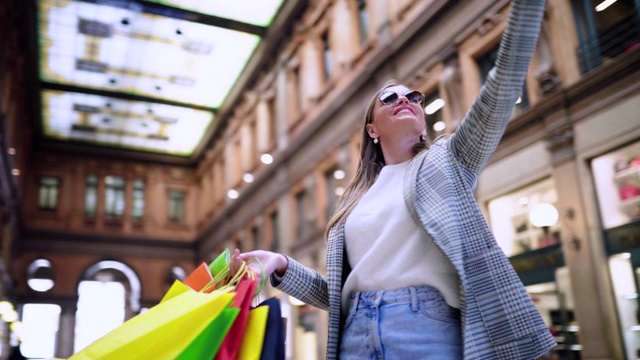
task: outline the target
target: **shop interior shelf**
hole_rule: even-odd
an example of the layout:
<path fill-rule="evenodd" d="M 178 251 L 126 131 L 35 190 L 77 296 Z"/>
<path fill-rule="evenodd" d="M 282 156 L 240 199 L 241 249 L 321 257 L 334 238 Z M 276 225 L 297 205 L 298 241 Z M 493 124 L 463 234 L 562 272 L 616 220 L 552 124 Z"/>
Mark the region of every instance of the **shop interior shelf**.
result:
<path fill-rule="evenodd" d="M 632 198 L 624 200 L 620 202 L 620 206 L 622 209 L 629 210 L 635 210 L 636 207 L 640 206 L 640 196 L 637 196 Z"/>
<path fill-rule="evenodd" d="M 620 183 L 624 180 L 626 180 L 637 186 L 640 186 L 640 166 L 635 166 L 621 171 L 615 174 L 614 178 L 616 182 Z"/>

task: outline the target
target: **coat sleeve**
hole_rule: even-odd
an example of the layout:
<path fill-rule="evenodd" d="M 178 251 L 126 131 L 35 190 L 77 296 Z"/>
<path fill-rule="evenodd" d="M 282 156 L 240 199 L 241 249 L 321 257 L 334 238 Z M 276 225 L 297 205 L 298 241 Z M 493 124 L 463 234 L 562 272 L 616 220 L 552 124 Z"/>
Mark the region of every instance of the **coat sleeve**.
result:
<path fill-rule="evenodd" d="M 472 106 L 456 131 L 451 137 L 449 143 L 449 149 L 461 164 L 477 176 L 486 165 L 497 146 L 504 132 L 516 102 L 521 95 L 525 77 L 536 45 L 545 5 L 545 0 L 513 0 L 511 9 L 506 28 L 501 41 L 496 61 Z"/>
<path fill-rule="evenodd" d="M 325 279 L 314 270 L 303 265 L 291 258 L 285 255 L 288 261 L 288 267 L 283 277 L 279 280 L 272 274 L 270 281 L 274 287 L 312 306 L 328 311 L 329 309 L 329 301 L 327 283 Z"/>

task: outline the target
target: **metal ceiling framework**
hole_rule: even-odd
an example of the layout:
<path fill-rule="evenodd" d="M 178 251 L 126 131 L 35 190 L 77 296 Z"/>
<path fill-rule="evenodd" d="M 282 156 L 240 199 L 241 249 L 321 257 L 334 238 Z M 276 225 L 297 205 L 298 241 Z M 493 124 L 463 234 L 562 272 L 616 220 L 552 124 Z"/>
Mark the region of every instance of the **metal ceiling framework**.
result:
<path fill-rule="evenodd" d="M 244 71 L 256 72 L 257 56 L 265 57 L 265 40 L 275 41 L 269 26 L 278 20 L 278 11 L 285 7 L 285 0 L 250 0 L 239 3 L 222 0 L 35 0 L 39 62 L 40 126 L 42 138 L 62 148 L 93 148 L 102 153 L 123 150 L 122 154 L 135 154 L 144 159 L 175 159 L 169 162 L 186 164 L 194 158 L 217 126 L 216 111 L 237 97 L 238 87 L 245 86 L 249 77 Z"/>

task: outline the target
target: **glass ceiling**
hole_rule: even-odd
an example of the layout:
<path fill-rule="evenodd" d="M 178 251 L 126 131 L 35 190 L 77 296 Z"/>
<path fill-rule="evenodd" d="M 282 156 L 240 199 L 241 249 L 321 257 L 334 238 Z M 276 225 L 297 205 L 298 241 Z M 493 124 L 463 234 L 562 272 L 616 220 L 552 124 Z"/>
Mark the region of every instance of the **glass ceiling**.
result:
<path fill-rule="evenodd" d="M 261 40 L 259 35 L 232 29 L 263 29 L 270 24 L 284 0 L 247 0 L 240 2 L 224 0 L 156 0 L 149 1 L 103 0 L 38 0 L 40 78 L 44 88 L 70 91 L 64 92 L 43 90 L 43 127 L 45 136 L 185 156 L 190 156 L 212 122 L 215 109 L 221 106 Z M 149 108 L 159 117 L 180 119 L 174 123 L 163 125 L 146 112 Z M 161 127 L 167 140 L 147 137 Z M 85 104 L 100 109 L 89 113 L 78 110 Z M 246 23 L 250 26 L 234 27 L 233 22 Z M 85 126 L 94 127 L 96 131 L 78 130 Z M 86 92 L 97 93 L 105 96 L 81 95 Z M 176 106 L 153 104 L 154 100 Z M 113 104 L 111 109 L 104 108 L 105 103 Z M 106 114 L 111 121 L 103 121 Z M 183 10 L 198 12 L 189 14 Z"/>
<path fill-rule="evenodd" d="M 212 112 L 184 107 L 155 103 L 117 99 L 96 95 L 50 90 L 43 90 L 42 95 L 43 115 L 43 131 L 45 136 L 61 140 L 72 140 L 129 149 L 164 153 L 181 156 L 188 156 L 193 152 L 212 122 Z"/>

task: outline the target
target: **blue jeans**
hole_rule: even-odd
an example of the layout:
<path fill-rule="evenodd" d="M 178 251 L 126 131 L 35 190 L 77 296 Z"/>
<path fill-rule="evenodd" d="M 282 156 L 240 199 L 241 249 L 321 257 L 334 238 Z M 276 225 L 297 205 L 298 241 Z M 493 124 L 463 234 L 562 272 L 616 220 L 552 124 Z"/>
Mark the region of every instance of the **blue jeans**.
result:
<path fill-rule="evenodd" d="M 340 359 L 350 360 L 355 359 L 462 359 L 462 339 L 460 323 L 460 311 L 447 305 L 441 294 L 436 288 L 429 286 L 421 286 L 389 291 L 359 292 L 351 296 L 348 314 L 346 318 L 341 340 Z"/>

